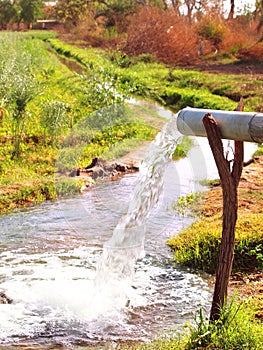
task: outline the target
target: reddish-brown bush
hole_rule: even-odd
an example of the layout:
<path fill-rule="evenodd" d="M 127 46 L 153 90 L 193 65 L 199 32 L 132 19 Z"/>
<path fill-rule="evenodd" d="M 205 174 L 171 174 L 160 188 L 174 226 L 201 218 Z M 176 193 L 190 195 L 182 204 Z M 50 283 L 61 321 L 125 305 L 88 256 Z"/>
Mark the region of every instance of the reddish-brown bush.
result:
<path fill-rule="evenodd" d="M 238 55 L 239 58 L 245 60 L 263 61 L 263 43 L 259 43 L 254 45 L 249 48 L 240 49 Z"/>
<path fill-rule="evenodd" d="M 58 29 L 59 36 L 64 40 L 71 43 L 103 48 L 115 47 L 123 40 L 122 35 L 117 33 L 113 29 L 112 31 L 105 29 L 102 16 L 98 20 L 94 20 L 94 15 L 91 11 L 84 19 L 78 22 L 76 26 L 71 26 L 69 27 L 62 25 Z"/>
<path fill-rule="evenodd" d="M 248 23 L 245 24 L 237 19 L 230 21 L 218 16 L 207 15 L 202 18 L 196 25 L 197 32 L 202 39 L 206 42 L 205 49 L 205 54 L 209 54 L 216 50 L 221 53 L 228 53 L 233 54 L 237 53 L 240 48 L 247 46 L 254 40 L 252 37 L 250 28 Z"/>
<path fill-rule="evenodd" d="M 124 51 L 130 55 L 151 54 L 157 59 L 168 64 L 188 64 L 192 63 L 198 59 L 199 40 L 192 26 L 190 26 L 186 19 L 177 15 L 173 12 L 167 10 L 165 11 L 156 7 L 144 6 L 136 15 L 132 17 L 128 28 L 127 39 Z"/>

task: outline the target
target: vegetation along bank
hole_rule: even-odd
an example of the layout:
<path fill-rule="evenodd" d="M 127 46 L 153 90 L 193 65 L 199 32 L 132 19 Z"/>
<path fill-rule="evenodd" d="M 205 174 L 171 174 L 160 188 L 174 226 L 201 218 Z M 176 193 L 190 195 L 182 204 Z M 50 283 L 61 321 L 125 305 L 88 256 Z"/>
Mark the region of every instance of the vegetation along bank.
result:
<path fill-rule="evenodd" d="M 138 106 L 128 106 L 125 100 L 130 96 L 155 101 L 176 111 L 187 106 L 229 110 L 234 110 L 241 95 L 245 100 L 245 109 L 249 111 L 262 111 L 262 73 L 259 62 L 262 54 L 261 31 L 247 39 L 244 31 L 232 25 L 233 32 L 210 20 L 204 21 L 198 32 L 203 40 L 206 53 L 197 57 L 200 41 L 190 42 L 188 47 L 177 47 L 179 33 L 183 41 L 182 31 L 185 26 L 184 21 L 180 22 L 180 32 L 171 28 L 174 18 L 154 7 L 149 16 L 143 7 L 140 13 L 131 20 L 126 45 L 121 45 L 125 35 L 107 32 L 99 28 L 95 39 L 77 27 L 63 28 L 56 32 L 0 32 L 1 51 L 0 56 L 0 143 L 0 209 L 1 213 L 24 205 L 33 204 L 47 199 L 54 200 L 59 196 L 77 194 L 83 186 L 83 179 L 69 178 L 71 170 L 85 167 L 96 157 L 102 156 L 108 160 L 116 159 L 146 141 L 153 139 L 164 122 L 155 114 Z M 239 192 L 240 207 L 237 231 L 236 257 L 232 285 L 237 286 L 246 296 L 258 294 L 256 302 L 246 298 L 242 305 L 234 303 L 225 312 L 217 325 L 208 325 L 201 314 L 196 327 L 189 325 L 190 337 L 182 340 L 167 340 L 136 347 L 146 349 L 235 349 L 239 348 L 260 349 L 262 342 L 261 303 L 262 281 L 262 210 L 261 157 L 249 168 L 245 168 Z M 215 188 L 209 192 L 201 213 L 201 220 L 169 242 L 177 261 L 192 268 L 213 272 L 215 267 L 220 231 L 221 204 L 220 190 Z M 137 45 L 146 37 L 148 46 L 142 48 Z M 180 156 L 185 154 L 182 145 L 177 151 Z M 173 40 L 166 40 L 169 33 L 173 36 Z M 230 34 L 224 37 L 223 32 L 229 30 Z M 159 44 L 169 42 L 168 48 Z M 85 133 L 80 132 L 85 123 Z M 77 25 L 83 25 L 81 19 Z M 236 42 L 237 36 L 242 42 Z"/>
<path fill-rule="evenodd" d="M 63 162 L 63 168 L 58 170 L 62 174 L 76 167 L 89 164 L 94 157 L 98 157 L 114 143 L 125 152 L 129 151 L 123 146 L 124 139 L 130 148 L 138 145 L 139 140 L 152 139 L 160 126 L 152 127 L 144 117 L 134 120 L 131 112 L 114 113 L 116 117 L 115 125 L 107 126 L 102 134 L 96 113 L 103 108 L 109 110 L 104 114 L 112 115 L 111 108 L 117 105 L 125 105 L 124 100 L 130 96 L 154 100 L 175 110 L 188 106 L 232 110 L 236 104 L 234 100 L 237 93 L 246 97 L 245 105 L 248 110 L 260 110 L 259 98 L 262 81 L 259 76 L 204 73 L 194 70 L 172 68 L 158 62 L 148 62 L 144 55 L 133 58 L 125 65 L 109 51 L 91 48 L 80 48 L 61 41 L 54 32 L 32 32 L 18 33 L 2 32 L 0 38 L 2 47 L 1 54 L 1 124 L 0 128 L 1 138 L 1 193 L 0 208 L 1 212 L 26 204 L 34 203 L 47 199 L 55 199 L 57 194 L 67 194 L 79 190 L 84 184 L 66 178 L 54 189 L 54 179 L 55 165 L 62 140 L 82 118 L 88 116 L 90 132 L 85 141 L 88 144 L 82 158 L 77 161 L 75 156 L 67 154 Z M 59 59 L 63 57 L 81 67 L 81 73 L 76 73 L 75 66 L 73 71 Z M 120 127 L 118 118 L 122 118 Z M 139 123 L 145 127 L 138 127 Z M 117 155 L 110 155 L 113 159 Z M 78 140 L 82 139 L 80 134 Z"/>

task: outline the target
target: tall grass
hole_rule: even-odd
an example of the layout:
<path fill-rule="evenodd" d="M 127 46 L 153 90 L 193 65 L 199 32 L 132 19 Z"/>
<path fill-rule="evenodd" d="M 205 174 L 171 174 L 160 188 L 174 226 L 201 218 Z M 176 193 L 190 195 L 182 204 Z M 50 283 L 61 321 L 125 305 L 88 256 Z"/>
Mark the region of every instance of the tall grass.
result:
<path fill-rule="evenodd" d="M 254 320 L 255 311 L 250 304 L 248 308 L 248 302 L 239 303 L 234 301 L 234 298 L 230 304 L 222 309 L 220 313 L 220 319 L 213 323 L 209 323 L 204 317 L 201 310 L 196 320 L 196 326 L 190 326 L 190 336 L 185 348 L 188 350 L 206 349 L 219 350 L 236 350 L 240 349 L 254 350 L 258 350 L 262 349 L 263 336 L 261 323 Z"/>

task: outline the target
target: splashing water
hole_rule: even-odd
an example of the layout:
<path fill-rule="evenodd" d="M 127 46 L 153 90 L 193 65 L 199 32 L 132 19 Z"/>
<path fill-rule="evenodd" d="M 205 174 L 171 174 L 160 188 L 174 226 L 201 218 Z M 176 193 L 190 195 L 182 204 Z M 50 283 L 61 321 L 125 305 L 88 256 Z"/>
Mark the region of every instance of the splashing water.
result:
<path fill-rule="evenodd" d="M 134 274 L 134 267 L 136 260 L 144 257 L 145 222 L 149 213 L 157 203 L 163 188 L 163 177 L 166 167 L 171 160 L 174 151 L 177 145 L 181 141 L 182 135 L 177 131 L 176 124 L 177 115 L 174 115 L 157 136 L 150 146 L 140 169 L 138 181 L 132 194 L 127 212 L 120 220 L 113 232 L 112 236 L 104 246 L 102 255 L 97 267 L 97 274 L 95 279 L 96 295 L 103 295 L 107 290 L 107 295 L 114 305 L 114 307 L 123 307 L 129 298 L 129 290 Z M 117 294 L 110 295 L 108 291 L 118 291 Z"/>
<path fill-rule="evenodd" d="M 3 218 L 6 225 L 6 234 L 14 245 L 7 245 L 1 254 L 0 279 L 6 294 L 14 300 L 13 304 L 0 306 L 0 344 L 20 343 L 26 340 L 48 343 L 71 344 L 82 342 L 86 344 L 96 344 L 103 340 L 136 339 L 141 340 L 150 336 L 159 328 L 159 320 L 164 319 L 169 328 L 176 323 L 174 316 L 174 304 L 176 308 L 177 320 L 186 320 L 192 309 L 192 303 L 199 304 L 207 300 L 206 286 L 201 279 L 186 273 L 179 272 L 170 265 L 159 264 L 158 257 L 148 255 L 135 265 L 137 260 L 144 257 L 144 244 L 148 215 L 157 203 L 163 189 L 163 182 L 166 168 L 172 165 L 171 157 L 182 136 L 176 129 L 176 116 L 173 116 L 151 144 L 138 174 L 129 186 L 132 190 L 128 208 L 113 231 L 111 238 L 104 244 L 102 256 L 95 229 L 97 220 L 103 221 L 103 228 L 110 232 L 109 226 L 115 221 L 103 216 L 101 205 L 109 199 L 109 205 L 115 204 L 114 198 L 107 199 L 112 193 L 106 191 L 98 204 L 99 213 L 94 211 L 96 189 L 87 192 L 81 200 L 75 199 L 51 205 L 63 209 L 58 221 L 57 212 L 50 210 L 48 222 L 50 226 L 46 226 L 46 211 L 36 208 L 30 213 L 11 215 L 12 220 L 21 220 L 21 234 L 26 233 L 27 237 L 20 243 L 20 229 L 14 237 L 9 229 L 9 217 Z M 72 222 L 84 226 L 83 232 L 76 230 L 75 234 L 68 228 L 65 215 L 72 215 Z M 127 202 L 126 193 L 117 193 L 122 203 Z M 144 321 L 148 317 L 153 318 L 155 323 Z M 91 217 L 87 224 L 87 213 L 98 218 Z M 98 186 L 97 191 L 105 191 L 103 187 Z M 22 219 L 29 220 L 30 228 Z M 83 206 L 81 211 L 76 205 Z M 141 322 L 146 325 L 137 327 Z M 91 200 L 86 203 L 88 196 Z M 44 237 L 43 246 L 41 242 Z"/>

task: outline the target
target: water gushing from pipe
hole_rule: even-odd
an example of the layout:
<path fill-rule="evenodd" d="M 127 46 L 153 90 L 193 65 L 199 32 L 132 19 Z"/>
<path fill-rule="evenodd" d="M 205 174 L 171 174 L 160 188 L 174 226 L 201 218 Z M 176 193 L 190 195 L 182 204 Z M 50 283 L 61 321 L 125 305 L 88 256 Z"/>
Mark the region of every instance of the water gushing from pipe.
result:
<path fill-rule="evenodd" d="M 103 293 L 104 290 L 114 290 L 118 289 L 118 294 L 123 293 L 123 300 L 127 300 L 125 296 L 127 289 L 130 285 L 134 274 L 134 267 L 136 260 L 144 256 L 145 222 L 149 213 L 157 203 L 163 188 L 163 177 L 165 170 L 171 159 L 177 145 L 181 140 L 182 134 L 177 131 L 176 124 L 177 115 L 174 115 L 157 136 L 150 146 L 141 167 L 137 183 L 132 194 L 127 212 L 120 220 L 113 232 L 112 237 L 108 240 L 104 246 L 102 256 L 98 263 L 95 281 L 97 292 Z"/>

